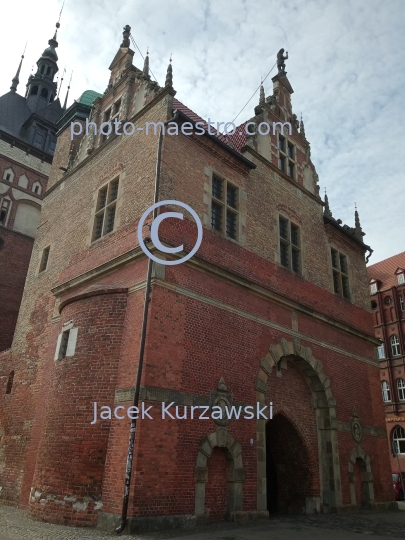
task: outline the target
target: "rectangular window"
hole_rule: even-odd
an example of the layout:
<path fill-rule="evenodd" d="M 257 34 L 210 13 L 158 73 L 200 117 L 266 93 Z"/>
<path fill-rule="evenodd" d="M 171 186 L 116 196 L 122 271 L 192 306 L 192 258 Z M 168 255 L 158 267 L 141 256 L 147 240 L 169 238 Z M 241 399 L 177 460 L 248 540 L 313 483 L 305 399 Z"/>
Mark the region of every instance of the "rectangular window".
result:
<path fill-rule="evenodd" d="M 346 255 L 342 254 L 335 249 L 331 247 L 331 257 L 333 276 L 333 280 L 334 292 L 347 299 L 350 299 L 350 286 L 348 272 L 348 268 L 347 259 Z"/>
<path fill-rule="evenodd" d="M 279 134 L 278 143 L 278 166 L 281 171 L 287 174 L 290 178 L 295 179 L 295 149 L 294 145 L 283 136 Z"/>
<path fill-rule="evenodd" d="M 49 144 L 49 151 L 52 153 L 54 153 L 56 146 L 56 142 L 57 142 L 55 137 L 53 136 L 51 136 Z"/>
<path fill-rule="evenodd" d="M 405 311 L 404 298 L 401 296 L 399 296 L 400 311 L 401 310 L 403 312 Z"/>
<path fill-rule="evenodd" d="M 290 269 L 296 273 L 300 274 L 302 273 L 301 264 L 301 247 L 299 227 L 283 216 L 279 216 L 279 230 L 280 264 Z"/>
<path fill-rule="evenodd" d="M 58 359 L 62 359 L 66 357 L 66 354 L 68 345 L 70 330 L 69 330 L 62 332 L 62 337 L 61 339 L 58 357 Z"/>
<path fill-rule="evenodd" d="M 211 205 L 211 228 L 223 234 L 229 239 L 237 240 L 238 226 L 238 188 L 229 183 L 226 179 L 221 178 L 217 174 L 213 174 L 212 179 L 212 188 L 211 192 L 212 196 Z"/>
<path fill-rule="evenodd" d="M 384 344 L 381 344 L 377 349 L 378 359 L 385 359 L 385 349 Z"/>
<path fill-rule="evenodd" d="M 377 293 L 377 283 L 372 283 L 370 286 L 370 294 L 372 295 Z"/>
<path fill-rule="evenodd" d="M 94 241 L 111 232 L 114 230 L 116 215 L 116 203 L 119 191 L 119 179 L 115 179 L 99 190 L 97 200 L 96 211 L 93 228 L 93 233 L 92 240 Z"/>
<path fill-rule="evenodd" d="M 35 134 L 34 141 L 34 146 L 39 147 L 37 148 L 42 148 L 44 139 L 44 131 L 40 129 L 37 129 Z"/>
<path fill-rule="evenodd" d="M 0 224 L 5 225 L 6 223 L 10 205 L 10 200 L 6 199 L 3 199 L 0 206 Z"/>
<path fill-rule="evenodd" d="M 405 283 L 405 277 L 404 273 L 400 273 L 402 274 L 398 274 L 397 278 L 398 280 L 398 284 L 400 285 Z"/>
<path fill-rule="evenodd" d="M 50 246 L 49 246 L 45 248 L 44 249 L 42 253 L 40 265 L 39 272 L 42 272 L 46 270 L 48 263 L 49 256 L 50 250 Z"/>

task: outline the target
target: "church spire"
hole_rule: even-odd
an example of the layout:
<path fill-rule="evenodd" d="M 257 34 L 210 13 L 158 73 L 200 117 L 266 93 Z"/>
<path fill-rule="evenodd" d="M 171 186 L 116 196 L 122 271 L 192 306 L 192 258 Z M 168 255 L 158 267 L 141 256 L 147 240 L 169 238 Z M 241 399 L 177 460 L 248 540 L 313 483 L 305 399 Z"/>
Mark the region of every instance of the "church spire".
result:
<path fill-rule="evenodd" d="M 66 110 L 68 97 L 70 88 L 71 81 L 72 79 L 73 72 L 72 70 L 71 75 L 67 89 L 67 91 L 63 107 L 63 110 Z"/>
<path fill-rule="evenodd" d="M 365 236 L 365 233 L 363 233 L 360 223 L 359 214 L 358 212 L 356 202 L 355 204 L 355 235 L 359 240 L 363 241 L 363 236 Z"/>
<path fill-rule="evenodd" d="M 10 89 L 12 92 L 16 92 L 18 84 L 19 84 L 19 77 L 24 56 L 26 48 L 26 43 L 24 50 L 23 54 L 22 54 L 18 69 L 17 70 L 16 74 L 12 80 L 12 84 L 10 88 Z"/>
<path fill-rule="evenodd" d="M 305 130 L 304 123 L 302 118 L 302 114 L 301 113 L 300 127 L 299 131 L 300 135 L 302 135 L 305 140 Z"/>
<path fill-rule="evenodd" d="M 325 197 L 324 201 L 325 203 L 324 212 L 324 216 L 330 218 L 332 218 L 332 213 L 330 209 L 329 204 L 328 197 L 326 191 L 326 187 L 325 189 Z"/>
<path fill-rule="evenodd" d="M 172 63 L 171 65 L 172 60 L 172 56 L 170 56 L 170 62 L 167 69 L 167 73 L 166 77 L 165 86 L 173 86 L 173 80 Z"/>

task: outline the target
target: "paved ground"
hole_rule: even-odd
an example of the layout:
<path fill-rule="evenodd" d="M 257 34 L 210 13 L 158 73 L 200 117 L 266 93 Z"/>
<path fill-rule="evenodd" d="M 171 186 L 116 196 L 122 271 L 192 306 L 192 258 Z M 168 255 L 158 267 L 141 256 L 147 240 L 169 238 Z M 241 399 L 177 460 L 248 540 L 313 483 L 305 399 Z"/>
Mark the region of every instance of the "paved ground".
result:
<path fill-rule="evenodd" d="M 300 540 L 359 540 L 366 535 L 374 540 L 385 540 L 389 538 L 405 538 L 405 512 L 400 511 L 382 512 L 371 512 L 363 511 L 355 514 L 294 516 L 277 517 L 248 524 L 238 525 L 231 523 L 224 523 L 195 529 L 192 531 L 156 533 L 139 536 L 120 536 L 128 540 L 156 540 L 181 538 L 183 540 Z M 119 537 L 91 529 L 61 526 L 33 521 L 28 518 L 25 511 L 0 505 L 0 540 L 104 540 Z"/>

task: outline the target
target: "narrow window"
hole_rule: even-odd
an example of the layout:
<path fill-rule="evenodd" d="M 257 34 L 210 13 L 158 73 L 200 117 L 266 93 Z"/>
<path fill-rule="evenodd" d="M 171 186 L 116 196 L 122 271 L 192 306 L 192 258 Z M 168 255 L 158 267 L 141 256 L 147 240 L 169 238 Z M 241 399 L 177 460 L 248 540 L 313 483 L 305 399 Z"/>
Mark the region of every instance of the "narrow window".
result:
<path fill-rule="evenodd" d="M 384 344 L 381 344 L 377 349 L 378 359 L 385 359 L 385 348 Z"/>
<path fill-rule="evenodd" d="M 405 274 L 403 273 L 399 274 L 398 274 L 397 278 L 398 280 L 398 284 L 400 285 L 405 283 Z"/>
<path fill-rule="evenodd" d="M 404 298 L 401 296 L 399 296 L 400 311 L 401 310 L 403 312 L 405 311 Z"/>
<path fill-rule="evenodd" d="M 400 356 L 400 344 L 398 336 L 394 335 L 390 337 L 390 339 L 392 354 L 392 356 Z"/>
<path fill-rule="evenodd" d="M 40 273 L 46 270 L 48 263 L 50 248 L 50 246 L 49 246 L 45 248 L 44 249 L 42 253 L 39 271 Z"/>
<path fill-rule="evenodd" d="M 41 97 L 45 99 L 47 99 L 48 95 L 48 90 L 45 88 L 44 87 L 41 91 Z"/>
<path fill-rule="evenodd" d="M 290 178 L 295 179 L 295 148 L 293 144 L 286 139 L 286 138 L 279 134 L 278 143 L 278 166 L 281 171 L 287 174 Z"/>
<path fill-rule="evenodd" d="M 405 401 L 405 382 L 402 378 L 397 380 L 398 397 L 400 401 Z"/>
<path fill-rule="evenodd" d="M 377 293 L 377 285 L 376 283 L 372 283 L 370 286 L 370 294 L 372 295 Z"/>
<path fill-rule="evenodd" d="M 6 179 L 8 181 L 10 181 L 11 175 L 12 174 L 8 173 L 7 172 L 5 180 Z"/>
<path fill-rule="evenodd" d="M 389 385 L 387 381 L 383 381 L 382 383 L 382 387 L 383 401 L 386 402 L 390 402 L 391 400 L 390 390 Z"/>
<path fill-rule="evenodd" d="M 335 294 L 337 294 L 347 299 L 350 299 L 350 285 L 348 273 L 348 268 L 347 257 L 334 248 L 331 248 L 331 256 L 333 279 L 333 286 Z"/>
<path fill-rule="evenodd" d="M 7 220 L 8 215 L 10 206 L 10 200 L 6 199 L 3 199 L 0 205 L 0 224 L 5 225 Z"/>
<path fill-rule="evenodd" d="M 286 218 L 279 216 L 279 229 L 280 261 L 281 264 L 299 274 L 301 273 L 301 255 L 300 234 L 299 227 L 291 222 Z"/>
<path fill-rule="evenodd" d="M 400 426 L 396 426 L 396 427 L 393 432 L 393 442 L 396 447 L 397 451 L 397 453 L 401 454 L 405 454 L 405 429 Z"/>
<path fill-rule="evenodd" d="M 223 234 L 229 239 L 237 240 L 238 220 L 238 188 L 232 185 L 226 180 L 220 177 L 216 174 L 212 175 L 212 183 L 211 218 L 211 228 Z"/>
<path fill-rule="evenodd" d="M 116 204 L 119 192 L 119 179 L 115 179 L 107 185 L 100 189 L 98 194 L 94 224 L 93 229 L 93 241 L 97 240 L 107 234 L 113 232 L 116 219 Z"/>
<path fill-rule="evenodd" d="M 68 345 L 70 330 L 67 330 L 62 333 L 58 357 L 58 359 L 62 359 L 66 357 L 66 354 Z"/>
<path fill-rule="evenodd" d="M 8 378 L 6 388 L 6 394 L 10 394 L 12 390 L 14 377 L 14 371 L 11 371 Z"/>

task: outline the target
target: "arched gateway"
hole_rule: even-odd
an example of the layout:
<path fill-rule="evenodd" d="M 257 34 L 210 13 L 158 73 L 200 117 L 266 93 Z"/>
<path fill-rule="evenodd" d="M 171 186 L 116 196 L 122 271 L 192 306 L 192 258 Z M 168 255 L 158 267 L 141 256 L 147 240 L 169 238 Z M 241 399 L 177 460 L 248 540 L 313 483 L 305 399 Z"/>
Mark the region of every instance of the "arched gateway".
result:
<path fill-rule="evenodd" d="M 297 440 L 297 449 L 303 447 L 297 468 L 300 472 L 300 476 L 297 480 L 297 492 L 292 499 L 292 505 L 284 511 L 302 511 L 306 513 L 323 510 L 327 511 L 342 504 L 336 418 L 335 402 L 330 387 L 330 381 L 323 371 L 321 362 L 314 358 L 310 348 L 302 346 L 298 338 L 288 342 L 284 337 L 279 344 L 270 346 L 269 352 L 261 361 L 259 374 L 256 380 L 256 398 L 264 407 L 269 377 L 273 369 L 279 369 L 282 364 L 288 361 L 294 364 L 306 379 L 312 395 L 312 405 L 315 410 L 317 427 L 319 459 L 320 486 L 315 497 L 313 486 L 311 487 L 312 478 L 311 467 L 317 466 L 314 462 L 314 456 L 308 455 L 308 447 L 303 440 L 304 435 L 284 411 L 278 411 L 273 420 L 269 420 L 267 430 L 287 430 L 290 438 Z M 257 425 L 257 511 L 264 511 L 276 504 L 276 497 L 271 479 L 277 482 L 277 475 L 269 450 L 266 457 L 266 420 L 259 419 Z M 269 493 L 267 491 L 267 478 L 270 480 Z"/>

